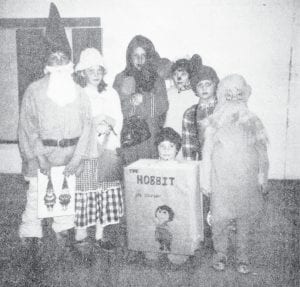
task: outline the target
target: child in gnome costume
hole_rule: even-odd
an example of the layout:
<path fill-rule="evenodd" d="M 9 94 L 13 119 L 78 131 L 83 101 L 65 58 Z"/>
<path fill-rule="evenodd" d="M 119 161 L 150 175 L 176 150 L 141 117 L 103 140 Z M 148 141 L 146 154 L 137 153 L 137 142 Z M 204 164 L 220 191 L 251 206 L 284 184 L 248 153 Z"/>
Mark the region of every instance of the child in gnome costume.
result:
<path fill-rule="evenodd" d="M 126 58 L 127 63 L 125 70 L 116 76 L 113 86 L 119 94 L 124 120 L 126 120 L 133 116 L 138 117 L 147 123 L 150 133 L 150 137 L 142 142 L 122 149 L 126 166 L 127 165 L 141 158 L 157 158 L 157 151 L 154 145 L 154 138 L 156 133 L 163 127 L 168 106 L 167 93 L 164 79 L 160 78 L 158 65 L 159 61 L 159 56 L 154 47 L 153 43 L 148 39 L 143 36 L 139 35 L 133 38 L 129 44 L 127 49 Z"/>
<path fill-rule="evenodd" d="M 115 247 L 110 240 L 103 240 L 103 228 L 108 225 L 117 224 L 123 215 L 123 199 L 121 181 L 123 172 L 120 158 L 117 153 L 117 150 L 120 146 L 120 136 L 123 119 L 119 97 L 115 90 L 107 86 L 104 81 L 104 77 L 106 70 L 103 57 L 97 49 L 93 48 L 87 48 L 81 52 L 79 63 L 75 67 L 77 79 L 84 90 L 86 97 L 90 102 L 92 110 L 92 128 L 88 148 L 87 158 L 84 162 L 84 168 L 82 173 L 77 179 L 76 202 L 75 210 L 76 214 L 75 222 L 76 228 L 75 238 L 77 241 L 76 247 L 87 245 L 87 227 L 92 226 L 96 226 L 95 238 L 98 246 L 106 250 L 111 250 Z"/>
<path fill-rule="evenodd" d="M 211 201 L 212 223 L 213 240 L 215 251 L 213 267 L 220 271 L 225 269 L 226 265 L 228 241 L 228 233 L 234 224 L 236 235 L 236 262 L 238 272 L 245 274 L 249 272 L 248 247 L 249 232 L 253 224 L 262 210 L 263 194 L 266 190 L 268 174 L 267 136 L 263 125 L 259 118 L 248 109 L 247 102 L 251 92 L 251 88 L 242 76 L 234 74 L 226 77 L 220 82 L 217 93 L 218 104 L 213 115 L 206 119 L 203 124 L 207 126 L 205 134 L 205 142 L 203 150 L 203 160 L 201 182 L 202 189 L 207 193 L 211 193 Z"/>
<path fill-rule="evenodd" d="M 57 166 L 65 166 L 64 175 L 79 174 L 82 160 L 85 155 L 89 138 L 91 124 L 89 103 L 82 90 L 72 79 L 73 65 L 70 59 L 71 51 L 56 7 L 51 3 L 49 20 L 46 31 L 46 41 L 48 50 L 47 59 L 44 71 L 45 76 L 29 85 L 23 97 L 20 116 L 18 134 L 21 154 L 28 167 L 25 175 L 29 181 L 29 188 L 27 192 L 27 203 L 22 216 L 22 221 L 19 231 L 22 243 L 32 242 L 31 238 L 40 243 L 42 236 L 42 222 L 37 216 L 37 199 L 38 195 L 37 184 L 37 176 L 38 168 L 43 173 L 51 177 L 51 168 Z M 54 217 L 52 227 L 56 234 L 59 246 L 64 248 L 68 235 L 68 231 L 74 227 L 74 216 Z M 51 207 L 51 199 L 48 206 Z"/>

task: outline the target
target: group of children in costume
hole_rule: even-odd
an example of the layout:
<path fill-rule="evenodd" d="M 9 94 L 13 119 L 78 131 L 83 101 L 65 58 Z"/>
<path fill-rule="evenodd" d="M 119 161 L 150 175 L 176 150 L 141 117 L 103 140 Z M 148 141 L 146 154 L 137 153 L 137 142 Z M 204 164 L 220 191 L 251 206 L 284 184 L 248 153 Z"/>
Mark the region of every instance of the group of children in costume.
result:
<path fill-rule="evenodd" d="M 247 102 L 252 90 L 243 77 L 235 74 L 226 77 L 220 81 L 213 68 L 203 65 L 200 56 L 195 55 L 190 59 L 180 59 L 170 66 L 159 56 L 150 40 L 142 36 L 136 36 L 129 44 L 126 56 L 127 63 L 125 70 L 116 76 L 113 88 L 107 86 L 103 80 L 106 70 L 102 55 L 95 48 L 88 48 L 82 51 L 75 69 L 76 82 L 82 87 L 80 94 L 84 97 L 90 112 L 84 115 L 79 111 L 89 129 L 88 135 L 81 137 L 82 131 L 74 135 L 81 143 L 80 158 L 71 173 L 77 173 L 76 182 L 75 215 L 74 225 L 68 225 L 66 229 L 57 229 L 58 234 L 75 226 L 75 238 L 77 246 L 87 244 L 87 227 L 96 226 L 95 239 L 98 246 L 107 250 L 113 249 L 114 245 L 108 240 L 103 240 L 103 230 L 105 226 L 118 223 L 124 214 L 122 174 L 122 164 L 127 165 L 141 158 L 158 158 L 162 160 L 201 160 L 200 186 L 203 193 L 210 201 L 212 237 L 215 252 L 213 259 L 213 267 L 217 270 L 224 270 L 227 262 L 228 233 L 233 223 L 236 231 L 237 245 L 237 270 L 242 273 L 249 273 L 247 252 L 248 244 L 248 231 L 261 210 L 268 174 L 267 137 L 262 123 L 256 115 L 249 111 Z M 49 156 L 49 151 L 30 149 L 34 145 L 37 138 L 42 138 L 41 145 L 51 135 L 29 130 L 34 123 L 30 114 L 31 85 L 23 102 L 23 108 L 21 113 L 20 140 L 21 151 L 30 159 L 42 155 Z M 123 119 L 136 115 L 145 119 L 149 127 L 151 137 L 142 143 L 126 148 L 120 147 L 120 137 Z M 22 233 L 25 224 L 31 200 L 29 196 L 20 231 L 20 237 L 41 237 L 41 234 Z M 167 73 L 175 84 L 167 90 L 165 83 Z M 38 167 L 50 170 L 49 166 L 40 163 Z M 32 135 L 35 139 L 26 143 Z"/>

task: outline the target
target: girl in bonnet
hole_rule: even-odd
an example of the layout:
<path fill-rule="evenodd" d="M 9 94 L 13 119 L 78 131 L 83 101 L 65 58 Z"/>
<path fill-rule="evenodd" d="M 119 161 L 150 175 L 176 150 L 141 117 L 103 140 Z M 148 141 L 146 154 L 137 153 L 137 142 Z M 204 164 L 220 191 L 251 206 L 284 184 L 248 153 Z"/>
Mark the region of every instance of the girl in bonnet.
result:
<path fill-rule="evenodd" d="M 213 115 L 206 119 L 203 124 L 207 126 L 205 134 L 205 141 L 203 149 L 203 160 L 201 180 L 202 190 L 207 194 L 211 193 L 212 230 L 214 247 L 216 252 L 213 262 L 213 267 L 219 271 L 224 270 L 226 266 L 228 239 L 229 230 L 235 230 L 236 246 L 237 271 L 244 274 L 249 272 L 249 263 L 247 255 L 248 247 L 248 234 L 252 225 L 262 209 L 263 199 L 263 194 L 266 190 L 269 162 L 268 164 L 267 145 L 268 141 L 265 129 L 259 118 L 248 109 L 247 102 L 251 92 L 251 88 L 242 76 L 234 74 L 226 77 L 219 84 L 217 92 L 218 103 Z"/>
<path fill-rule="evenodd" d="M 118 94 L 114 90 L 106 85 L 103 79 L 106 71 L 103 58 L 99 51 L 94 48 L 87 48 L 81 52 L 80 59 L 75 69 L 77 80 L 82 87 L 91 104 L 92 122 L 92 129 L 90 137 L 87 159 L 85 160 L 83 172 L 77 180 L 77 188 L 75 212 L 75 220 L 76 230 L 75 237 L 78 246 L 87 244 L 87 227 L 96 225 L 95 239 L 99 247 L 109 250 L 115 247 L 109 240 L 103 241 L 103 228 L 108 225 L 119 223 L 120 218 L 123 214 L 123 205 L 121 181 L 122 167 L 117 153 L 117 149 L 120 145 L 120 135 L 123 118 Z"/>

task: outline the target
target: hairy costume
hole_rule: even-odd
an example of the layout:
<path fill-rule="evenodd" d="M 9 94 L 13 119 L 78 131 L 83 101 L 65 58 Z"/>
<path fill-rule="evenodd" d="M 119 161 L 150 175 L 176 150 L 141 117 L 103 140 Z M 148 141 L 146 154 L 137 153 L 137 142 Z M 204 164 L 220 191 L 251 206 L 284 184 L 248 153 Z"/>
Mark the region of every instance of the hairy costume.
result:
<path fill-rule="evenodd" d="M 203 160 L 201 182 L 203 190 L 211 193 L 212 226 L 214 247 L 219 258 L 226 257 L 229 226 L 234 219 L 236 225 L 237 253 L 237 261 L 247 263 L 248 234 L 252 224 L 262 209 L 263 197 L 262 191 L 267 181 L 268 171 L 267 138 L 265 129 L 259 118 L 248 109 L 247 102 L 251 89 L 240 75 L 230 75 L 221 81 L 217 92 L 218 104 L 213 115 L 206 119 L 203 124 L 207 126 L 205 134 L 205 142 L 203 150 Z"/>

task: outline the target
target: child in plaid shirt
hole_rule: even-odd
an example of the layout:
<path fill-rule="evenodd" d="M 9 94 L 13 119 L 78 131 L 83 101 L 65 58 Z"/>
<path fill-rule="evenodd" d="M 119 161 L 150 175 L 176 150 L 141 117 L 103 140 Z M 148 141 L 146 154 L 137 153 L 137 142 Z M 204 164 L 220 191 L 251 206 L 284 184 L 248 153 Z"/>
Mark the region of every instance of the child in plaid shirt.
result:
<path fill-rule="evenodd" d="M 192 106 L 184 113 L 182 125 L 182 147 L 183 157 L 188 160 L 202 160 L 202 148 L 204 141 L 204 133 L 205 129 L 204 120 L 205 119 L 214 112 L 215 107 L 217 103 L 216 92 L 217 86 L 219 82 L 219 79 L 214 69 L 208 66 L 204 66 L 200 63 L 194 62 L 196 67 L 193 67 L 193 74 L 191 78 L 191 86 L 195 93 L 199 98 L 198 104 Z M 205 220 L 204 227 L 205 240 L 204 241 L 204 246 L 207 251 L 212 250 L 212 241 L 211 228 L 209 225 L 207 220 Z M 210 203 L 207 195 L 203 195 L 203 208 L 204 218 L 207 218 Z"/>
<path fill-rule="evenodd" d="M 200 63 L 198 67 L 195 68 L 191 80 L 191 85 L 194 92 L 199 98 L 199 102 L 186 110 L 183 116 L 182 127 L 182 150 L 184 159 L 191 160 L 202 160 L 202 154 L 201 152 L 204 139 L 204 128 L 201 121 L 213 113 L 215 107 L 217 102 L 215 94 L 219 79 L 214 69 L 208 66 L 204 66 Z"/>

